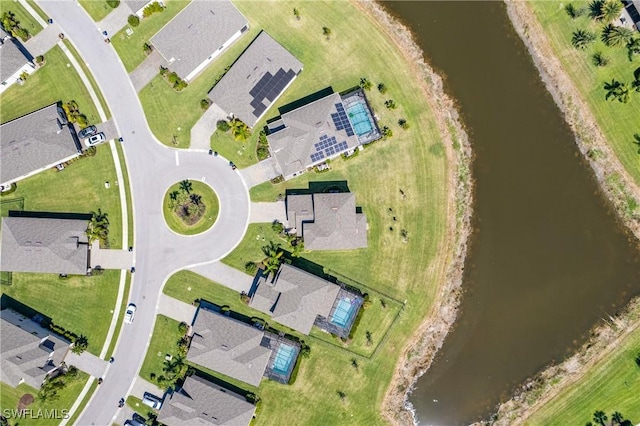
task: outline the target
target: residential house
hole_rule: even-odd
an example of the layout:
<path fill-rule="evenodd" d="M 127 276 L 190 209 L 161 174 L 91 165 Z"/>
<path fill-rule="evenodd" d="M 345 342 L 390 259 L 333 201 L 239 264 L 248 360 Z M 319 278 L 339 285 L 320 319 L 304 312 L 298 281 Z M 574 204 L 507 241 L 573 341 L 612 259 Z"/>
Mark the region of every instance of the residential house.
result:
<path fill-rule="evenodd" d="M 288 264 L 284 262 L 271 280 L 268 276 L 261 275 L 258 280 L 256 288 L 251 291 L 249 305 L 255 309 L 270 315 L 273 320 L 292 329 L 304 334 L 309 334 L 314 324 L 327 331 L 342 337 L 347 337 L 363 301 L 362 297 L 344 289 L 337 285 L 317 276 Z"/>
<path fill-rule="evenodd" d="M 85 232 L 88 226 L 88 220 L 23 217 L 4 217 L 1 223 L 0 247 L 1 253 L 0 269 L 4 271 L 87 275 L 89 267 L 89 249 L 88 238 Z"/>
<path fill-rule="evenodd" d="M 286 209 L 289 231 L 303 237 L 305 250 L 347 250 L 367 247 L 367 221 L 365 215 L 356 211 L 355 194 L 351 193 L 317 193 L 311 194 L 288 195 L 286 199 Z"/>
<path fill-rule="evenodd" d="M 230 390 L 220 386 L 199 376 L 194 375 L 186 378 L 181 387 L 175 391 L 167 395 L 158 414 L 157 420 L 168 426 L 210 426 L 217 425 L 240 426 L 249 425 L 255 412 L 255 405 L 247 401 L 246 398 Z"/>
<path fill-rule="evenodd" d="M 155 2 L 157 0 L 123 0 L 123 3 L 127 5 L 132 12 L 140 18 L 143 18 L 143 13 L 146 6 L 150 4 Z M 160 0 L 157 3 L 164 5 L 164 3 Z"/>
<path fill-rule="evenodd" d="M 187 357 L 188 361 L 258 387 L 263 376 L 279 381 L 286 384 L 293 370 L 299 351 L 299 346 L 291 341 L 272 334 L 228 316 L 201 307 L 196 314 L 192 328 L 192 338 Z"/>
<path fill-rule="evenodd" d="M 0 333 L 2 340 L 0 347 L 0 381 L 8 384 L 13 387 L 17 387 L 22 382 L 34 388 L 39 389 L 44 379 L 58 369 L 67 355 L 70 343 L 61 337 L 53 334 L 30 319 L 10 309 L 0 310 Z"/>
<path fill-rule="evenodd" d="M 0 127 L 0 183 L 4 185 L 16 182 L 79 156 L 82 152 L 82 147 L 73 126 L 67 123 L 66 116 L 62 109 L 57 104 L 53 104 L 3 124 Z"/>
<path fill-rule="evenodd" d="M 262 31 L 230 68 L 222 78 L 208 94 L 210 100 L 229 116 L 237 118 L 252 128 L 294 80 L 302 69 L 302 63 L 298 60 L 266 32 Z"/>
<path fill-rule="evenodd" d="M 634 28 L 638 31 L 640 31 L 640 0 L 622 0 L 622 2 L 625 6 L 617 23 L 630 28 Z"/>
<path fill-rule="evenodd" d="M 281 114 L 279 118 L 269 123 L 267 139 L 270 147 L 270 152 L 275 159 L 285 179 L 289 179 L 342 154 L 351 152 L 359 146 L 379 139 L 381 135 L 367 102 L 365 94 L 360 88 L 352 92 L 342 95 L 333 92 L 290 111 Z"/>
<path fill-rule="evenodd" d="M 188 82 L 194 79 L 207 66 L 227 48 L 240 38 L 249 28 L 249 24 L 247 20 L 229 0 L 194 0 L 151 38 L 150 42 L 169 64 L 169 69 L 177 73 L 179 77 Z"/>
<path fill-rule="evenodd" d="M 0 28 L 0 94 L 2 93 L 12 85 L 18 81 L 25 72 L 28 76 L 36 71 L 36 67 L 31 57 L 20 42 Z"/>

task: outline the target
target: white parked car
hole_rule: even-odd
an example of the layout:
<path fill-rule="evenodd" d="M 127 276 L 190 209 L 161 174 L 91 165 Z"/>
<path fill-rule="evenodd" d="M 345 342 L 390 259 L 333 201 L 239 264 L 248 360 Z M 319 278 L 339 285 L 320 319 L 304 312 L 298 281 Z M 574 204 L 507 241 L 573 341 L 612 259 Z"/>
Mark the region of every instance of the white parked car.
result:
<path fill-rule="evenodd" d="M 137 308 L 135 304 L 131 303 L 127 306 L 127 307 L 124 318 L 124 322 L 130 324 L 133 322 L 135 313 Z"/>
<path fill-rule="evenodd" d="M 107 139 L 106 138 L 103 132 L 91 136 L 85 140 L 85 145 L 89 147 L 96 145 L 99 143 L 103 142 Z"/>
<path fill-rule="evenodd" d="M 12 189 L 12 184 L 7 184 L 5 185 L 0 185 L 0 192 L 6 192 Z"/>
<path fill-rule="evenodd" d="M 162 400 L 154 395 L 153 395 L 149 393 L 145 393 L 142 401 L 144 404 L 154 409 L 159 410 L 162 406 Z"/>

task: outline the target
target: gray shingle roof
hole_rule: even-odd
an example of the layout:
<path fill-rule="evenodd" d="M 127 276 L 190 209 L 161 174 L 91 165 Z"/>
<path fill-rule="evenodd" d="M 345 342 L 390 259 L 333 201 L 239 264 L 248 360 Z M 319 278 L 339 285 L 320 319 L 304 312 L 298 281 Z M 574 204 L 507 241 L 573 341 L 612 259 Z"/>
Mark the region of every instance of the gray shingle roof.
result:
<path fill-rule="evenodd" d="M 285 263 L 280 268 L 272 283 L 265 280 L 260 281 L 249 305 L 271 315 L 274 320 L 293 329 L 305 334 L 309 334 L 317 316 L 327 317 L 339 292 L 340 287 L 328 281 Z M 268 305 L 268 301 L 273 301 L 272 306 L 268 309 L 263 309 Z"/>
<path fill-rule="evenodd" d="M 67 125 L 61 125 L 58 114 L 57 104 L 53 104 L 24 116 L 0 125 L 0 183 L 13 182 L 31 173 L 43 168 L 51 167 L 70 158 L 80 155 L 81 146 Z"/>
<path fill-rule="evenodd" d="M 2 260 L 0 269 L 4 271 L 53 273 L 64 274 L 86 274 L 88 266 L 88 240 L 85 232 L 89 223 L 85 220 L 40 218 L 20 217 L 4 217 L 1 222 L 1 248 Z"/>
<path fill-rule="evenodd" d="M 158 416 L 158 420 L 168 426 L 206 426 L 215 425 L 244 426 L 249 425 L 256 407 L 247 401 L 244 397 L 195 375 L 186 378 L 182 388 L 166 397 Z"/>
<path fill-rule="evenodd" d="M 278 163 L 286 180 L 295 174 L 301 172 L 314 165 L 336 156 L 359 145 L 358 136 L 348 136 L 345 129 L 337 130 L 330 114 L 337 113 L 336 103 L 342 105 L 341 96 L 335 92 L 325 97 L 305 105 L 292 111 L 282 114 L 281 119 L 285 127 L 272 133 L 267 136 L 271 151 Z M 317 161 L 313 161 L 310 156 L 316 152 L 314 145 L 318 143 L 321 136 L 334 137 L 338 143 L 347 142 L 347 147 Z"/>
<path fill-rule="evenodd" d="M 9 37 L 0 42 L 0 81 L 4 82 L 26 64 L 30 62 L 18 45 L 18 41 L 13 38 Z M 0 39 L 5 37 L 0 33 Z"/>
<path fill-rule="evenodd" d="M 263 30 L 242 54 L 223 77 L 209 93 L 209 98 L 228 114 L 232 114 L 249 126 L 253 127 L 302 69 L 302 63 L 298 60 Z"/>
<path fill-rule="evenodd" d="M 305 248 L 311 250 L 343 250 L 367 247 L 367 224 L 365 214 L 356 213 L 355 194 L 351 193 L 323 193 L 319 194 L 289 195 L 287 199 L 287 216 L 289 223 L 289 227 L 296 228 L 298 235 L 303 235 Z"/>
<path fill-rule="evenodd" d="M 211 56 L 235 34 L 249 23 L 230 1 L 226 0 L 209 1 L 205 0 L 194 0 L 152 37 L 150 41 L 164 58 L 172 64 L 168 67 L 184 79 L 201 64 Z"/>
<path fill-rule="evenodd" d="M 253 385 L 258 386 L 264 373 L 272 351 L 268 348 L 261 346 L 264 332 L 234 319 L 201 308 L 197 314 L 193 328 L 193 336 L 187 357 L 189 361 L 218 372 Z"/>
<path fill-rule="evenodd" d="M 124 3 L 130 8 L 132 12 L 136 13 L 137 12 L 148 4 L 152 2 L 152 0 L 124 0 Z"/>
<path fill-rule="evenodd" d="M 47 374 L 59 367 L 67 353 L 69 343 L 58 336 L 54 336 L 50 332 L 31 320 L 10 309 L 0 310 L 0 334 L 2 338 L 2 344 L 0 348 L 0 381 L 5 382 L 14 388 L 22 381 L 37 389 L 40 387 Z"/>

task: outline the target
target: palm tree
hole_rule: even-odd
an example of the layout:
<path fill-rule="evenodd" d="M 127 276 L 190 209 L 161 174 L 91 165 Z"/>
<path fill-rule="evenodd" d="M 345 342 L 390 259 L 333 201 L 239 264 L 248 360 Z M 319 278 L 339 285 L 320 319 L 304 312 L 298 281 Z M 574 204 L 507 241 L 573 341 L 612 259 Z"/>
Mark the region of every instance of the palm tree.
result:
<path fill-rule="evenodd" d="M 609 64 L 609 59 L 604 55 L 600 52 L 597 52 L 592 55 L 592 62 L 595 66 L 599 67 L 603 67 Z"/>
<path fill-rule="evenodd" d="M 178 191 L 172 191 L 169 195 L 170 199 L 174 201 L 178 201 L 177 200 L 179 193 Z"/>
<path fill-rule="evenodd" d="M 614 26 L 611 24 L 607 24 L 603 29 L 601 39 L 607 46 L 611 47 L 615 47 L 627 44 L 633 39 L 633 31 L 627 28 Z"/>
<path fill-rule="evenodd" d="M 570 18 L 571 16 L 571 19 L 576 19 L 580 16 L 581 16 L 584 10 L 584 9 L 580 8 L 576 8 L 573 4 L 570 3 L 565 6 L 565 11 Z"/>
<path fill-rule="evenodd" d="M 628 102 L 629 98 L 629 89 L 625 86 L 627 85 L 614 79 L 609 83 L 605 83 L 604 88 L 607 92 L 605 98 L 607 100 L 612 99 L 617 99 L 619 102 L 624 103 Z"/>
<path fill-rule="evenodd" d="M 596 410 L 593 415 L 593 419 L 595 422 L 600 424 L 601 426 L 605 426 L 605 422 L 606 422 L 608 418 L 605 412 L 601 410 Z"/>
<path fill-rule="evenodd" d="M 601 11 L 604 22 L 611 22 L 619 16 L 623 6 L 622 2 L 618 0 L 606 0 L 602 6 Z"/>
<path fill-rule="evenodd" d="M 327 27 L 323 27 L 322 29 L 323 33 L 327 40 L 329 40 L 332 33 L 332 31 L 331 29 Z"/>
<path fill-rule="evenodd" d="M 624 418 L 622 414 L 620 412 L 616 411 L 612 414 L 611 421 L 612 419 L 612 424 L 616 424 L 621 425 L 624 420 Z"/>
<path fill-rule="evenodd" d="M 251 136 L 251 132 L 246 124 L 238 120 L 234 120 L 233 124 L 232 133 L 236 141 L 245 141 Z"/>
<path fill-rule="evenodd" d="M 639 146 L 638 152 L 640 155 L 640 134 L 637 134 L 637 133 L 633 135 L 634 139 L 633 143 L 634 143 Z M 636 363 L 640 366 L 640 353 L 636 359 Z"/>
<path fill-rule="evenodd" d="M 268 245 L 263 247 L 262 250 L 266 257 L 266 259 L 262 262 L 265 266 L 265 271 L 268 276 L 272 272 L 276 272 L 279 268 L 282 260 L 281 259 L 283 255 L 280 244 L 275 243 L 271 240 Z"/>
<path fill-rule="evenodd" d="M 629 61 L 632 61 L 634 55 L 639 55 L 640 53 L 640 38 L 632 38 L 627 42 L 626 49 L 627 47 L 628 57 Z"/>
<path fill-rule="evenodd" d="M 589 17 L 590 17 L 596 21 L 601 21 L 603 18 L 603 10 L 604 2 L 601 0 L 593 0 L 589 5 L 588 7 L 589 11 Z"/>
<path fill-rule="evenodd" d="M 188 194 L 190 194 L 190 193 L 192 189 L 192 183 L 190 182 L 191 181 L 186 179 L 180 182 L 180 189 Z"/>
<path fill-rule="evenodd" d="M 91 218 L 89 221 L 87 229 L 86 234 L 90 242 L 97 240 L 103 243 L 106 243 L 108 235 L 109 225 L 108 214 L 101 211 L 99 208 L 97 212 L 91 212 Z"/>
<path fill-rule="evenodd" d="M 359 85 L 362 89 L 367 90 L 367 91 L 371 89 L 372 85 L 372 84 L 366 77 L 362 77 L 360 80 L 360 84 Z"/>
<path fill-rule="evenodd" d="M 197 206 L 198 206 L 201 204 L 202 196 L 198 194 L 191 194 L 190 197 L 191 202 Z"/>
<path fill-rule="evenodd" d="M 633 81 L 632 80 L 631 86 L 636 92 L 640 92 L 640 78 Z"/>
<path fill-rule="evenodd" d="M 299 20 L 300 20 L 300 13 L 298 9 L 296 8 L 293 9 L 293 14 L 296 19 Z"/>
<path fill-rule="evenodd" d="M 574 48 L 578 49 L 583 50 L 596 39 L 596 35 L 591 32 L 580 29 L 576 31 L 572 34 L 571 42 Z"/>

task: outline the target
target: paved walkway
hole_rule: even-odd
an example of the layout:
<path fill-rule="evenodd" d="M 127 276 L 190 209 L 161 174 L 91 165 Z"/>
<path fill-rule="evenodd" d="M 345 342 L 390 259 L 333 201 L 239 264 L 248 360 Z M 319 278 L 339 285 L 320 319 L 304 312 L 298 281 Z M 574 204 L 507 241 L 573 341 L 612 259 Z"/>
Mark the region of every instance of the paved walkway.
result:
<path fill-rule="evenodd" d="M 160 297 L 158 304 L 157 314 L 166 316 L 173 319 L 190 324 L 192 323 L 197 307 L 166 295 L 162 294 Z M 194 300 L 199 296 L 194 294 Z"/>
<path fill-rule="evenodd" d="M 209 279 L 239 292 L 248 292 L 253 282 L 254 277 L 244 273 L 236 269 L 226 265 L 218 261 L 212 263 L 191 268 L 188 269 Z M 194 298 L 197 298 L 197 294 Z"/>
<path fill-rule="evenodd" d="M 138 397 L 142 399 L 145 393 L 149 393 L 160 398 L 162 398 L 164 394 L 164 390 L 160 388 L 156 385 L 138 376 L 135 381 L 131 391 L 131 394 Z M 164 357 L 164 353 L 162 356 Z"/>
<path fill-rule="evenodd" d="M 100 31 L 107 31 L 108 37 L 112 37 L 119 31 L 128 24 L 127 20 L 129 15 L 134 14 L 125 2 L 121 1 L 119 6 L 111 11 L 108 15 L 96 24 Z"/>
<path fill-rule="evenodd" d="M 168 62 L 164 59 L 160 53 L 154 50 L 136 69 L 128 74 L 136 91 L 139 92 L 154 78 L 159 74 L 160 66 L 168 67 Z"/>
<path fill-rule="evenodd" d="M 191 128 L 191 149 L 197 149 L 210 150 L 210 144 L 211 136 L 216 130 L 218 121 L 226 119 L 227 115 L 222 109 L 215 104 L 212 104 L 195 125 Z"/>
<path fill-rule="evenodd" d="M 271 223 L 276 220 L 284 224 L 288 223 L 287 222 L 286 218 L 285 201 L 279 201 L 275 202 L 251 202 L 250 223 Z"/>
<path fill-rule="evenodd" d="M 275 158 L 271 157 L 247 168 L 241 169 L 240 171 L 245 181 L 248 188 L 250 188 L 259 184 L 269 181 L 274 178 L 281 175 L 280 171 Z"/>
<path fill-rule="evenodd" d="M 92 268 L 100 267 L 102 269 L 121 269 L 129 270 L 133 265 L 133 252 L 129 252 L 128 250 L 112 249 L 100 249 L 98 241 L 94 241 L 92 245 L 90 259 Z"/>
<path fill-rule="evenodd" d="M 64 361 L 67 365 L 71 365 L 75 366 L 82 371 L 96 378 L 103 377 L 106 369 L 109 364 L 108 362 L 86 351 L 79 355 L 69 351 Z"/>
<path fill-rule="evenodd" d="M 61 28 L 55 23 L 51 25 L 46 25 L 42 31 L 27 41 L 24 45 L 25 47 L 34 58 L 40 55 L 43 55 L 54 47 L 61 40 L 58 35 L 62 32 Z"/>

